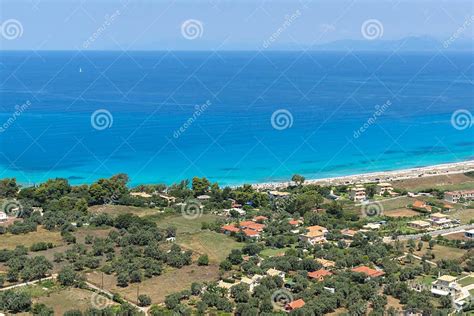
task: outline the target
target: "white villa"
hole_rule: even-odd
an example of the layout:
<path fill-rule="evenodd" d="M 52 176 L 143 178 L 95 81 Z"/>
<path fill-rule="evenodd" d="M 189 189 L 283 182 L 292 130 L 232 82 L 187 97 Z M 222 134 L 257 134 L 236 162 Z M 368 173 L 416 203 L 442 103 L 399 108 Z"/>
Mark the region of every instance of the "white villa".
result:
<path fill-rule="evenodd" d="M 458 282 L 458 277 L 447 275 L 439 276 L 438 279 L 432 283 L 431 293 L 438 296 L 451 296 L 453 302 L 453 306 L 457 311 L 461 310 L 466 303 L 466 299 L 470 297 L 469 289 L 473 286 L 462 287 Z"/>
<path fill-rule="evenodd" d="M 376 192 L 378 195 L 382 195 L 386 193 L 384 192 L 388 192 L 390 194 L 394 193 L 393 192 L 393 188 L 391 184 L 389 183 L 378 183 L 376 186 Z"/>
<path fill-rule="evenodd" d="M 356 186 L 351 188 L 349 192 L 350 199 L 356 202 L 366 201 L 366 189 L 361 185 L 356 185 Z"/>

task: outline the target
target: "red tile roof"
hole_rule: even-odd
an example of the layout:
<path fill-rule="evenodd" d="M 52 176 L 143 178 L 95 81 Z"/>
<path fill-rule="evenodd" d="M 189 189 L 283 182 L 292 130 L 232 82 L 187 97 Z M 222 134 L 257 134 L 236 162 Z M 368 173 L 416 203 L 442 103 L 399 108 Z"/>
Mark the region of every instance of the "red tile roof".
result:
<path fill-rule="evenodd" d="M 268 218 L 264 216 L 258 216 L 253 219 L 256 221 L 263 221 L 268 220 Z"/>
<path fill-rule="evenodd" d="M 290 225 L 294 225 L 295 226 L 300 224 L 301 223 L 297 220 L 290 220 L 289 223 Z"/>
<path fill-rule="evenodd" d="M 286 308 L 292 310 L 300 308 L 304 306 L 305 304 L 304 300 L 300 299 L 297 300 L 292 302 L 291 302 L 287 304 Z"/>
<path fill-rule="evenodd" d="M 240 222 L 240 226 L 241 228 L 245 228 L 257 231 L 263 231 L 263 230 L 265 227 L 265 225 L 263 224 L 256 223 L 252 221 L 243 221 L 245 222 Z"/>
<path fill-rule="evenodd" d="M 240 229 L 232 225 L 225 225 L 221 227 L 221 230 L 224 231 L 235 232 L 239 232 L 240 230 Z"/>
<path fill-rule="evenodd" d="M 244 229 L 242 230 L 245 235 L 249 237 L 255 236 L 259 236 L 260 235 L 259 232 L 258 232 L 254 230 L 248 229 Z"/>
<path fill-rule="evenodd" d="M 423 201 L 416 200 L 413 204 L 413 207 L 423 208 L 426 207 L 426 203 Z"/>
<path fill-rule="evenodd" d="M 323 277 L 331 275 L 333 274 L 329 271 L 322 269 L 319 270 L 311 272 L 308 273 L 308 277 L 319 280 L 321 278 L 325 278 Z"/>
<path fill-rule="evenodd" d="M 372 278 L 381 276 L 385 274 L 383 271 L 372 269 L 366 266 L 360 266 L 352 269 L 353 272 L 362 273 L 369 277 L 373 277 Z"/>

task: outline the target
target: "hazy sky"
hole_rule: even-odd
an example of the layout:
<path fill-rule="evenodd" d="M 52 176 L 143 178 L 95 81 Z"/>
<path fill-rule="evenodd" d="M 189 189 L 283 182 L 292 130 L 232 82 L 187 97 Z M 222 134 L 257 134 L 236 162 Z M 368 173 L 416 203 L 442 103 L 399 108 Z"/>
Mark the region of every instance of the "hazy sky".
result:
<path fill-rule="evenodd" d="M 275 49 L 290 47 L 316 45 L 340 39 L 365 39 L 361 28 L 364 24 L 374 32 L 377 40 L 389 40 L 412 36 L 428 35 L 444 42 L 456 33 L 462 40 L 473 40 L 474 28 L 474 1 L 450 0 L 446 1 L 392 0 L 361 1 L 357 0 L 304 1 L 293 0 L 283 1 L 240 0 L 228 1 L 223 0 L 165 1 L 120 0 L 114 1 L 89 0 L 0 0 L 0 20 L 2 24 L 1 49 L 117 49 L 137 50 L 144 49 L 254 49 L 266 45 Z"/>

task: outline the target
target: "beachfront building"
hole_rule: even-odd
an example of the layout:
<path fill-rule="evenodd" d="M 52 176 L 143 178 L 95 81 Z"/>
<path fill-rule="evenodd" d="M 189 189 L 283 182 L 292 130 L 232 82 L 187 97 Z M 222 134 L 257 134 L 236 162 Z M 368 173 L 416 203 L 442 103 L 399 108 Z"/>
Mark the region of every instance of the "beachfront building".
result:
<path fill-rule="evenodd" d="M 465 231 L 464 235 L 465 237 L 470 239 L 474 239 L 474 229 L 470 229 L 472 230 Z"/>
<path fill-rule="evenodd" d="M 447 202 L 454 203 L 458 203 L 459 201 L 466 200 L 474 200 L 474 190 L 460 190 L 458 191 L 451 191 L 445 192 L 444 197 Z"/>
<path fill-rule="evenodd" d="M 146 192 L 131 192 L 130 195 L 136 197 L 138 197 L 147 198 L 147 199 L 152 197 L 152 195 Z"/>
<path fill-rule="evenodd" d="M 431 214 L 430 217 L 429 221 L 431 222 L 433 226 L 448 226 L 452 224 L 452 220 L 448 217 L 450 216 L 440 213 L 433 213 L 435 214 Z"/>
<path fill-rule="evenodd" d="M 432 225 L 429 222 L 421 220 L 415 220 L 408 223 L 408 225 L 409 227 L 417 229 L 426 229 L 430 227 Z"/>
<path fill-rule="evenodd" d="M 392 186 L 390 183 L 378 183 L 376 186 L 376 194 L 381 195 L 383 195 L 387 193 L 391 195 L 392 195 L 393 191 L 393 187 Z"/>
<path fill-rule="evenodd" d="M 290 194 L 289 192 L 271 191 L 269 191 L 268 193 L 271 201 L 272 200 L 282 198 L 286 199 L 287 198 L 291 195 Z"/>
<path fill-rule="evenodd" d="M 349 191 L 349 196 L 352 201 L 357 202 L 361 202 L 366 200 L 366 189 L 361 185 L 356 185 L 356 186 L 351 188 Z"/>
<path fill-rule="evenodd" d="M 312 226 L 306 227 L 306 232 L 302 234 L 299 235 L 300 240 L 310 243 L 312 245 L 314 245 L 327 242 L 325 237 L 328 232 L 326 228 L 321 226 L 315 225 L 316 226 Z"/>

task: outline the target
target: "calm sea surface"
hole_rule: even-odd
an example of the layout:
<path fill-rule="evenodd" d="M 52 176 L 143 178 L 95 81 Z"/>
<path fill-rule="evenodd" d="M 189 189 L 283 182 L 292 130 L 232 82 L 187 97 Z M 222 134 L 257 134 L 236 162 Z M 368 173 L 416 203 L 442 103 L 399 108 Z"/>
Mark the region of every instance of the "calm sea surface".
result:
<path fill-rule="evenodd" d="M 86 183 L 121 172 L 129 174 L 132 183 L 170 183 L 194 176 L 204 176 L 223 185 L 284 180 L 297 173 L 313 178 L 395 169 L 466 160 L 474 158 L 474 127 L 457 130 L 451 123 L 452 113 L 461 108 L 474 114 L 474 59 L 472 53 L 410 53 L 276 52 L 263 54 L 255 52 L 87 52 L 0 52 L 0 177 L 15 177 L 23 184 L 37 183 L 53 177 L 66 177 L 73 183 Z"/>

